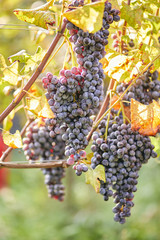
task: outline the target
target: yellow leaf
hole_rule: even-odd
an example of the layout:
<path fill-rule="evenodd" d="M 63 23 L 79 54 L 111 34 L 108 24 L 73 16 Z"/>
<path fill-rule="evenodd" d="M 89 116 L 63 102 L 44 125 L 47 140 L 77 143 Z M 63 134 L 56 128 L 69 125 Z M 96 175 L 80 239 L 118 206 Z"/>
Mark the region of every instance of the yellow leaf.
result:
<path fill-rule="evenodd" d="M 14 108 L 9 115 L 4 119 L 3 124 L 3 128 L 5 131 L 9 131 L 13 125 L 12 121 L 14 117 L 15 113 Z"/>
<path fill-rule="evenodd" d="M 131 127 L 133 131 L 139 131 L 140 134 L 148 136 L 155 136 L 156 134 L 156 133 L 160 131 L 160 107 L 159 103 L 153 100 L 153 101 L 151 104 L 147 105 L 142 104 L 135 100 L 136 99 L 131 99 Z"/>
<path fill-rule="evenodd" d="M 51 109 L 49 105 L 45 96 L 43 96 L 36 99 L 34 98 L 26 98 L 26 109 L 30 111 L 38 117 L 49 118 L 53 118 L 55 117 L 54 114 Z"/>
<path fill-rule="evenodd" d="M 50 107 L 46 99 L 45 102 L 44 106 L 38 114 L 38 117 L 49 118 L 54 118 L 55 116 Z"/>
<path fill-rule="evenodd" d="M 86 183 L 89 184 L 91 184 L 94 188 L 97 193 L 99 193 L 100 185 L 100 180 L 104 181 L 105 182 L 106 182 L 105 175 L 105 169 L 102 165 L 98 165 L 95 169 L 88 169 L 88 170 L 85 174 Z"/>
<path fill-rule="evenodd" d="M 8 66 L 3 70 L 3 74 L 4 74 L 3 80 L 8 82 L 13 85 L 17 85 L 18 81 L 19 81 L 18 76 L 18 65 L 19 67 L 18 61 L 15 61 L 14 63 L 9 66 Z"/>
<path fill-rule="evenodd" d="M 26 100 L 26 109 L 30 111 L 37 116 L 38 116 L 38 114 L 41 110 L 41 106 L 40 102 L 41 98 L 36 98 L 38 99 L 27 97 Z"/>
<path fill-rule="evenodd" d="M 104 5 L 105 5 L 104 1 L 99 1 L 97 2 L 91 3 L 83 6 L 71 11 L 65 12 L 63 15 L 71 22 L 78 27 L 85 31 L 87 31 L 91 33 L 94 33 L 101 29 L 104 10 Z"/>
<path fill-rule="evenodd" d="M 4 131 L 2 132 L 3 138 L 4 143 L 10 147 L 15 148 L 22 148 L 22 141 L 21 136 L 19 131 L 17 130 L 15 134 L 11 134 L 8 132 Z"/>

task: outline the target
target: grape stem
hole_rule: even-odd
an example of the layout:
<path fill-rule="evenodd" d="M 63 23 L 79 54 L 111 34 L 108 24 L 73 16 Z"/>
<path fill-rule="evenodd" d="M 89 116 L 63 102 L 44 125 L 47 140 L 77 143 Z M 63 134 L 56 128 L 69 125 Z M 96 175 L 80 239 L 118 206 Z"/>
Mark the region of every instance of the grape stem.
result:
<path fill-rule="evenodd" d="M 62 26 L 61 31 L 58 31 L 49 48 L 41 62 L 34 73 L 33 74 L 30 79 L 27 83 L 23 88 L 21 92 L 18 96 L 19 97 L 14 98 L 13 100 L 8 106 L 2 113 L 0 116 L 0 124 L 19 103 L 36 80 L 41 73 L 48 60 L 56 46 L 60 39 L 62 37 L 66 27 L 66 23 L 63 23 Z"/>
<path fill-rule="evenodd" d="M 30 163 L 32 164 L 26 163 L 18 163 L 14 162 L 16 163 L 10 162 L 1 162 L 0 160 L 0 167 L 10 168 L 19 169 L 23 169 L 40 168 L 48 168 L 61 167 L 65 168 L 69 166 L 68 164 L 67 166 L 66 160 L 57 160 L 59 161 L 55 161 L 46 163 Z"/>

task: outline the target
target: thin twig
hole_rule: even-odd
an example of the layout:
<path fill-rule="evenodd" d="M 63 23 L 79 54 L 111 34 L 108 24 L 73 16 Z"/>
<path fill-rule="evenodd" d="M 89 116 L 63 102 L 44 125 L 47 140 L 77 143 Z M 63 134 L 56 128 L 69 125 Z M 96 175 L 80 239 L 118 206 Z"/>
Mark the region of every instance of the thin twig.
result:
<path fill-rule="evenodd" d="M 28 163 L 24 164 L 26 163 L 22 163 L 6 162 L 0 162 L 0 167 L 10 168 L 19 169 L 24 169 L 41 168 L 48 168 L 61 167 L 65 168 L 69 166 L 68 164 L 67 166 L 66 160 L 57 160 L 59 161 L 55 161 L 46 163 Z"/>
<path fill-rule="evenodd" d="M 13 109 L 18 105 L 21 100 L 25 95 L 26 93 L 30 88 L 36 80 L 42 71 L 48 60 L 56 46 L 59 41 L 59 39 L 63 36 L 64 30 L 65 32 L 66 23 L 63 23 L 62 27 L 60 32 L 57 32 L 57 33 L 47 52 L 39 65 L 34 73 L 31 77 L 30 79 L 24 87 L 18 97 L 14 99 L 13 100 L 8 107 L 4 110 L 0 116 L 0 123 L 4 120 Z"/>
<path fill-rule="evenodd" d="M 6 158 L 13 149 L 12 147 L 8 147 L 5 152 L 4 151 L 0 159 L 0 162 L 4 162 Z M 26 123 L 25 125 L 21 131 L 20 135 L 21 133 L 21 137 L 23 137 L 24 133 L 25 133 L 26 129 L 31 123 L 33 120 L 34 119 L 29 119 Z"/>

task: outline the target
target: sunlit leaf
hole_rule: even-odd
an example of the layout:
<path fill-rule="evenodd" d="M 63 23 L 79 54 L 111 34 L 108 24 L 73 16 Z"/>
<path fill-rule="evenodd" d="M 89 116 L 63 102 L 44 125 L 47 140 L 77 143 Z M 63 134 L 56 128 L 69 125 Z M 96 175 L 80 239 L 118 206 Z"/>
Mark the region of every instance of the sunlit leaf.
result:
<path fill-rule="evenodd" d="M 128 4 L 123 1 L 122 3 L 121 14 L 121 19 L 125 19 L 128 24 L 135 29 L 139 28 L 141 25 L 143 14 L 143 10 L 139 7 L 138 6 L 134 9 L 130 8 L 132 7 L 128 5 Z"/>
<path fill-rule="evenodd" d="M 10 147 L 15 148 L 22 148 L 22 139 L 19 131 L 17 130 L 15 134 L 12 134 L 8 132 L 4 131 L 2 133 L 4 143 Z"/>
<path fill-rule="evenodd" d="M 7 67 L 5 59 L 1 53 L 0 55 L 0 69 L 2 70 Z"/>
<path fill-rule="evenodd" d="M 49 118 L 54 118 L 55 116 L 50 107 L 50 106 L 47 101 L 45 97 L 45 100 L 43 97 L 44 106 L 43 107 L 38 114 L 38 117 Z"/>
<path fill-rule="evenodd" d="M 45 54 L 45 52 L 39 45 L 34 55 L 30 56 L 32 57 L 28 59 L 24 67 L 23 72 L 23 73 L 27 73 L 34 70 L 35 67 L 37 67 L 38 63 L 42 60 Z"/>
<path fill-rule="evenodd" d="M 36 97 L 38 97 L 42 96 L 43 92 L 42 88 L 41 88 L 36 84 L 34 83 L 31 87 L 28 92 L 32 95 Z"/>
<path fill-rule="evenodd" d="M 53 0 L 52 0 L 47 3 L 37 8 L 33 9 L 18 9 L 14 10 L 14 14 L 18 17 L 17 18 L 21 20 L 37 26 L 41 27 L 45 29 L 48 29 L 48 25 L 53 26 L 55 23 L 55 14 L 50 11 L 48 11 L 49 7 L 52 6 L 53 2 Z"/>
<path fill-rule="evenodd" d="M 139 131 L 140 134 L 150 136 L 155 136 L 158 131 L 159 133 L 160 127 L 160 106 L 158 102 L 154 101 L 151 104 L 147 105 L 142 104 L 137 101 L 133 99 L 131 99 L 131 127 L 133 131 Z"/>
<path fill-rule="evenodd" d="M 4 119 L 3 124 L 3 129 L 6 131 L 8 131 L 12 128 L 13 124 L 12 120 L 13 120 L 15 113 L 15 112 L 13 109 L 10 114 Z"/>
<path fill-rule="evenodd" d="M 17 53 L 12 55 L 8 57 L 9 62 L 12 63 L 15 61 L 20 61 L 18 62 L 26 63 L 26 62 L 30 57 L 31 59 L 31 54 L 30 56 L 27 52 L 26 54 L 26 50 L 22 50 L 18 52 Z"/>
<path fill-rule="evenodd" d="M 18 81 L 19 81 L 18 76 L 18 68 L 19 66 L 18 61 L 15 61 L 14 63 L 9 66 L 6 67 L 3 71 L 3 76 L 4 74 L 3 80 L 8 82 L 12 85 L 17 85 Z"/>
<path fill-rule="evenodd" d="M 160 135 L 154 137 L 150 137 L 152 145 L 154 145 L 155 149 L 154 147 L 154 150 L 157 154 L 158 158 L 160 155 Z"/>
<path fill-rule="evenodd" d="M 105 169 L 102 165 L 98 165 L 95 169 L 88 169 L 88 170 L 85 174 L 86 183 L 89 184 L 91 184 L 94 188 L 97 193 L 99 193 L 100 185 L 100 180 L 104 181 L 105 182 L 106 182 L 105 175 Z"/>
<path fill-rule="evenodd" d="M 137 76 L 139 72 L 143 69 L 146 64 L 143 63 L 145 62 L 140 61 L 138 57 L 128 56 L 123 55 L 121 54 L 115 55 L 114 52 L 110 52 L 104 56 L 106 57 L 101 62 L 103 65 L 103 67 L 105 74 L 119 82 L 123 82 L 127 83 L 131 81 L 133 77 Z"/>
<path fill-rule="evenodd" d="M 65 12 L 63 15 L 71 22 L 78 27 L 82 29 L 91 33 L 94 33 L 101 29 L 104 10 L 104 1 L 98 2 L 100 1 L 92 3 L 91 3 L 78 8 L 71 11 Z"/>
<path fill-rule="evenodd" d="M 39 97 L 35 99 L 36 98 L 29 98 L 31 97 L 26 98 L 26 109 L 30 111 L 38 117 L 49 118 L 53 118 L 55 117 L 54 114 L 51 109 L 49 105 L 45 96 L 41 96 L 43 97 Z"/>
<path fill-rule="evenodd" d="M 41 98 L 40 97 L 35 99 L 36 98 L 32 98 L 28 97 L 26 99 L 26 109 L 30 111 L 37 116 L 38 116 L 38 115 L 41 110 L 41 101 L 40 103 Z"/>

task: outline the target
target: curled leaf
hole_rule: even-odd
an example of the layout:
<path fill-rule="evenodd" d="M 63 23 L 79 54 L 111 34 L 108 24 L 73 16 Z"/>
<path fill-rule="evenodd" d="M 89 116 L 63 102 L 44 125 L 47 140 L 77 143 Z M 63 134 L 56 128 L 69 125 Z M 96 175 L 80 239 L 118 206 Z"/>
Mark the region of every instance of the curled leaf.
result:
<path fill-rule="evenodd" d="M 97 193 L 99 193 L 100 185 L 100 180 L 104 181 L 104 182 L 106 181 L 105 176 L 105 170 L 103 166 L 102 165 L 98 165 L 95 169 L 88 169 L 88 170 L 85 174 L 86 183 L 89 184 L 91 184 L 94 188 Z"/>
<path fill-rule="evenodd" d="M 37 8 L 33 9 L 18 9 L 14 10 L 14 14 L 18 17 L 17 18 L 21 20 L 37 26 L 41 27 L 45 29 L 48 29 L 48 25 L 53 26 L 55 23 L 55 15 L 50 10 L 49 12 L 49 7 L 53 5 L 53 0 L 52 0 L 47 3 Z"/>
<path fill-rule="evenodd" d="M 147 105 L 142 104 L 135 100 L 136 99 L 131 99 L 131 127 L 133 131 L 139 131 L 140 134 L 148 136 L 155 136 L 156 134 L 156 133 L 160 131 L 160 107 L 159 103 L 153 100 L 153 101 L 151 104 Z"/>
<path fill-rule="evenodd" d="M 91 33 L 94 33 L 100 30 L 102 26 L 102 22 L 104 10 L 104 1 L 97 1 L 99 2 L 90 3 L 78 8 L 71 11 L 65 12 L 63 15 L 71 22 L 78 27 L 82 29 Z"/>
<path fill-rule="evenodd" d="M 2 133 L 4 143 L 10 147 L 15 148 L 22 148 L 22 141 L 21 136 L 19 131 L 17 130 L 15 134 L 12 134 L 8 132 L 4 131 Z"/>

